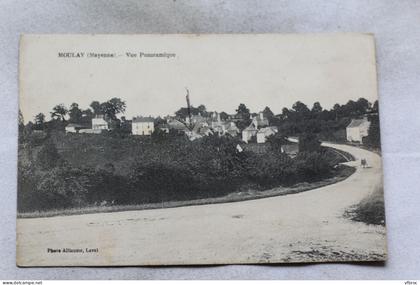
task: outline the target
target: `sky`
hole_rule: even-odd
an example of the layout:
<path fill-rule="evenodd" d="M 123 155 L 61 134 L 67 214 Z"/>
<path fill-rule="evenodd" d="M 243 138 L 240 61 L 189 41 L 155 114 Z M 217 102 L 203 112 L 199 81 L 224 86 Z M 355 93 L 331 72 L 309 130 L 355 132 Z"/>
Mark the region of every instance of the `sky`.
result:
<path fill-rule="evenodd" d="M 330 109 L 335 103 L 341 104 L 363 97 L 373 103 L 377 98 L 375 51 L 373 37 L 365 34 L 292 34 L 224 35 L 34 35 L 24 36 L 20 41 L 20 107 L 25 121 L 32 120 L 35 115 L 41 112 L 49 117 L 52 107 L 61 103 L 69 107 L 74 101 L 85 110 L 93 100 L 103 102 L 115 97 L 121 98 L 127 105 L 125 116 L 130 119 L 134 116 L 166 116 L 186 105 L 186 87 L 190 92 L 190 101 L 193 106 L 204 104 L 209 111 L 223 111 L 233 114 L 240 103 L 244 103 L 252 112 L 262 111 L 266 105 L 277 115 L 285 107 L 290 108 L 298 99 L 310 107 L 318 100 L 324 108 Z M 140 54 L 170 54 L 174 57 L 145 57 Z M 88 57 L 92 53 L 96 55 L 105 53 L 114 57 Z"/>

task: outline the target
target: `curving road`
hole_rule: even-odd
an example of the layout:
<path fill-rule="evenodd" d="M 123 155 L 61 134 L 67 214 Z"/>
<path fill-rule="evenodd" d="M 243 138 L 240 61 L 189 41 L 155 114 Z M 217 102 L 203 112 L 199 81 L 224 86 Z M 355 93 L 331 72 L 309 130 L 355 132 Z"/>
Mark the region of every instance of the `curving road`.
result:
<path fill-rule="evenodd" d="M 212 264 L 265 262 L 269 263 L 286 262 L 316 262 L 326 260 L 342 261 L 365 260 L 382 260 L 386 258 L 386 245 L 385 228 L 352 221 L 343 217 L 343 212 L 382 185 L 382 175 L 381 158 L 375 153 L 351 146 L 325 143 L 323 145 L 343 150 L 352 154 L 359 161 L 346 163 L 357 166 L 357 171 L 344 181 L 315 190 L 289 195 L 231 203 L 194 206 L 175 208 L 93 214 L 85 215 L 17 220 L 17 264 L 23 266 L 97 265 L 154 265 L 177 264 Z M 53 249 L 67 248 L 83 249 L 83 253 L 48 253 L 48 248 Z M 359 167 L 360 158 L 366 158 L 370 168 L 363 169 Z M 98 249 L 98 252 L 87 252 L 87 248 Z"/>

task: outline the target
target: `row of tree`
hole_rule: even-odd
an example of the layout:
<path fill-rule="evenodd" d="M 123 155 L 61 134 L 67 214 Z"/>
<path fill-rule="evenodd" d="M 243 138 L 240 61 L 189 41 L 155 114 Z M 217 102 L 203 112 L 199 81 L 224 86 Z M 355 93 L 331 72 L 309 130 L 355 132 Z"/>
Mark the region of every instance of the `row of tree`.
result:
<path fill-rule="evenodd" d="M 319 135 L 321 139 L 337 141 L 338 140 L 345 140 L 345 129 L 353 117 L 357 118 L 367 114 L 372 122 L 371 126 L 370 137 L 366 139 L 366 142 L 373 146 L 379 146 L 379 130 L 378 101 L 371 103 L 364 98 L 360 98 L 356 101 L 350 100 L 344 105 L 336 104 L 329 110 L 323 108 L 319 102 L 315 102 L 310 109 L 306 104 L 299 101 L 293 104 L 291 108 L 283 108 L 281 114 L 274 114 L 268 106 L 262 110 L 264 117 L 268 119 L 270 125 L 277 126 L 283 135 L 289 136 L 298 135 L 304 133 L 314 133 Z M 42 113 L 36 114 L 34 122 L 33 129 L 59 129 L 63 130 L 66 123 L 73 123 L 88 126 L 91 124 L 91 120 L 97 115 L 103 115 L 115 130 L 129 133 L 131 132 L 130 123 L 123 117 L 120 119 L 116 116 L 124 113 L 126 109 L 126 103 L 119 98 L 113 98 L 105 102 L 93 101 L 88 109 L 81 109 L 77 103 L 74 103 L 68 108 L 61 104 L 55 106 L 50 113 L 51 117 L 51 121 L 46 121 L 46 116 Z M 250 116 L 257 116 L 245 104 L 240 103 L 234 115 L 237 127 L 242 130 L 249 126 L 251 122 Z M 208 110 L 204 104 L 197 107 L 191 106 L 190 110 L 184 106 L 174 113 L 180 120 L 185 120 L 190 115 L 201 115 L 206 118 L 210 116 L 214 113 Z M 223 120 L 227 120 L 231 116 L 222 110 L 219 117 Z M 156 124 L 165 123 L 165 120 L 161 118 L 156 118 Z"/>
<path fill-rule="evenodd" d="M 51 120 L 47 121 L 45 113 L 38 113 L 34 118 L 33 129 L 41 129 L 58 127 L 62 129 L 64 123 L 72 123 L 89 126 L 93 118 L 97 115 L 102 115 L 109 121 L 119 121 L 117 115 L 125 112 L 127 103 L 119 98 L 113 98 L 104 102 L 94 101 L 90 104 L 90 108 L 85 109 L 81 109 L 78 103 L 72 103 L 68 109 L 64 104 L 59 104 L 53 107 L 51 113 L 50 111 Z M 23 118 L 20 113 L 20 125 L 23 124 Z"/>

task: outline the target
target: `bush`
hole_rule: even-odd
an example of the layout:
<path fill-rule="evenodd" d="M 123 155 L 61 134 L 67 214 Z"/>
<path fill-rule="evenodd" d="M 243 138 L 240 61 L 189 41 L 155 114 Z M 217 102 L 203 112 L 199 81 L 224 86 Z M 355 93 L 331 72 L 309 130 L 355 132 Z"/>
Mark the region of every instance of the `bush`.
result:
<path fill-rule="evenodd" d="M 131 137 L 123 138 L 110 135 L 68 135 L 57 133 L 45 145 L 19 149 L 20 161 L 26 165 L 19 164 L 19 211 L 49 210 L 103 204 L 101 203 L 122 205 L 198 199 L 223 196 L 234 192 L 252 190 L 261 191 L 282 185 L 287 186 L 302 182 L 316 181 L 330 175 L 334 160 L 330 158 L 328 152 L 301 152 L 294 160 L 274 147 L 265 147 L 261 153 L 247 150 L 239 152 L 236 148 L 240 140 L 227 136 L 208 136 L 191 142 L 183 136 L 171 134 L 154 137 Z"/>
<path fill-rule="evenodd" d="M 251 181 L 258 184 L 266 187 L 270 187 L 275 185 L 284 184 L 289 184 L 290 181 L 295 179 L 295 175 L 290 175 L 293 170 L 295 165 L 293 161 L 290 157 L 285 154 L 280 153 L 276 152 L 277 153 L 268 153 L 261 155 L 248 155 L 246 162 L 246 170 L 247 178 Z"/>
<path fill-rule="evenodd" d="M 17 182 L 18 190 L 18 200 L 17 198 L 18 210 L 19 212 L 32 211 L 38 210 L 43 208 L 38 204 L 42 201 L 43 197 L 40 197 L 35 189 L 38 182 L 37 176 L 34 168 L 23 164 L 19 160 L 18 165 L 18 184 Z"/>
<path fill-rule="evenodd" d="M 61 164 L 62 162 L 61 157 L 59 154 L 55 145 L 51 140 L 47 140 L 41 147 L 37 156 L 37 161 L 38 165 L 42 170 L 46 170 L 51 169 Z"/>
<path fill-rule="evenodd" d="M 379 149 L 381 148 L 380 135 L 379 115 L 376 115 L 369 118 L 371 123 L 368 132 L 368 136 L 363 138 L 363 144 L 364 144 L 371 147 Z"/>
<path fill-rule="evenodd" d="M 331 171 L 331 166 L 328 162 L 328 160 L 324 153 L 316 152 L 299 152 L 295 160 L 297 169 L 298 176 L 304 181 L 310 182 L 313 181 L 318 180 L 329 175 Z"/>
<path fill-rule="evenodd" d="M 318 139 L 316 135 L 312 133 L 305 133 L 299 136 L 299 152 L 315 152 L 320 151 L 321 143 Z"/>
<path fill-rule="evenodd" d="M 281 153 L 282 151 L 282 146 L 290 143 L 284 135 L 280 133 L 277 133 L 268 137 L 266 142 L 267 142 L 271 149 L 274 153 Z"/>

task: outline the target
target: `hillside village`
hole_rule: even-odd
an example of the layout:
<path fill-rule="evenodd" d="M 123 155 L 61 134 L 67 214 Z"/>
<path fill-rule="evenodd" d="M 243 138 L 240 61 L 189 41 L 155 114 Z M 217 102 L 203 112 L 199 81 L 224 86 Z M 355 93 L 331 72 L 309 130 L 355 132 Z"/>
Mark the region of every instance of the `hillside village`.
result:
<path fill-rule="evenodd" d="M 263 112 L 250 116 L 251 123 L 242 131 L 238 128 L 235 122 L 235 115 L 229 115 L 228 119 L 221 120 L 220 113 L 212 112 L 209 116 L 204 116 L 200 113 L 192 116 L 184 121 L 180 118 L 175 116 L 168 116 L 156 123 L 156 118 L 150 117 L 144 117 L 138 116 L 127 122 L 131 125 L 131 135 L 150 136 L 156 129 L 162 132 L 169 133 L 171 130 L 183 133 L 192 141 L 210 135 L 216 134 L 220 136 L 228 135 L 234 137 L 241 136 L 242 141 L 247 143 L 254 139 L 258 143 L 265 143 L 268 137 L 278 132 L 277 126 L 270 126 L 268 119 L 264 116 Z M 98 115 L 91 121 L 91 128 L 79 124 L 71 123 L 67 124 L 65 128 L 66 133 L 81 133 L 99 134 L 105 131 L 111 131 L 111 124 L 106 120 L 104 115 Z"/>
<path fill-rule="evenodd" d="M 356 101 L 350 100 L 344 105 L 335 104 L 330 110 L 324 109 L 319 102 L 315 102 L 311 108 L 299 101 L 293 104 L 292 108 L 283 108 L 281 113 L 275 115 L 267 105 L 262 111 L 252 112 L 244 103 L 240 103 L 235 113 L 227 113 L 223 111 L 210 111 L 203 105 L 195 107 L 190 104 L 189 93 L 187 88 L 186 105 L 180 108 L 172 114 L 155 117 L 139 115 L 127 120 L 124 115 L 127 105 L 121 98 L 113 98 L 104 102 L 93 101 L 88 109 L 82 110 L 77 103 L 73 103 L 68 109 L 62 104 L 56 105 L 51 112 L 51 120 L 47 121 L 44 114 L 40 113 L 35 116 L 34 123 L 30 122 L 26 125 L 20 124 L 20 129 L 25 135 L 33 132 L 48 133 L 52 131 L 63 131 L 67 134 L 76 134 L 80 136 L 87 134 L 93 135 L 106 134 L 119 137 L 157 137 L 179 135 L 186 137 L 190 141 L 196 141 L 211 136 L 232 138 L 237 141 L 236 147 L 237 151 L 250 150 L 256 153 L 265 153 L 266 143 L 270 140 L 281 146 L 280 151 L 294 157 L 299 151 L 297 145 L 289 142 L 286 137 L 298 137 L 305 136 L 310 137 L 310 144 L 317 145 L 319 141 L 344 142 L 376 148 L 380 148 L 380 138 L 378 108 L 378 102 L 371 103 L 362 97 Z"/>
<path fill-rule="evenodd" d="M 172 114 L 163 117 L 137 116 L 127 120 L 124 116 L 126 103 L 118 97 L 104 102 L 93 101 L 87 109 L 81 109 L 77 103 L 73 103 L 68 110 L 62 103 L 52 109 L 50 121 L 41 113 L 35 116 L 34 122 L 29 121 L 25 125 L 22 114 L 19 121 L 19 155 L 20 211 L 36 211 L 43 209 L 78 207 L 102 203 L 123 205 L 157 203 L 164 201 L 183 201 L 227 195 L 249 191 L 263 191 L 280 186 L 288 187 L 302 183 L 329 181 L 346 178 L 353 170 L 339 163 L 352 159 L 345 155 L 321 146 L 321 141 L 335 141 L 359 144 L 379 149 L 378 103 L 371 104 L 364 98 L 341 105 L 337 104 L 330 110 L 326 110 L 316 101 L 311 108 L 299 101 L 290 108 L 283 108 L 281 113 L 275 115 L 268 106 L 261 111 L 253 112 L 243 103 L 239 104 L 235 113 L 208 110 L 204 105 L 191 106 L 187 97 L 186 107 L 181 107 Z M 299 137 L 298 143 L 289 142 L 289 137 Z M 33 197 L 37 197 L 38 204 L 33 204 Z M 63 202 L 57 205 L 57 199 Z"/>
<path fill-rule="evenodd" d="M 249 120 L 250 124 L 241 131 L 236 124 L 241 119 L 235 114 L 230 114 L 226 118 L 222 119 L 219 112 L 211 112 L 206 115 L 199 113 L 183 119 L 177 116 L 167 116 L 162 119 L 158 118 L 137 116 L 131 120 L 123 121 L 128 125 L 132 135 L 145 136 L 150 136 L 157 130 L 161 132 L 168 133 L 172 131 L 183 133 L 192 141 L 210 135 L 240 137 L 242 141 L 246 143 L 251 142 L 262 144 L 266 142 L 268 137 L 275 135 L 278 131 L 278 127 L 270 124 L 269 119 L 261 112 L 254 114 L 250 114 Z M 98 134 L 112 130 L 110 120 L 106 119 L 106 115 L 96 115 L 91 121 L 91 127 L 73 123 L 68 123 L 65 128 L 66 133 L 81 133 Z M 371 123 L 366 115 L 361 118 L 352 119 L 346 128 L 346 138 L 348 142 L 363 144 L 363 138 L 367 137 L 369 128 Z"/>

